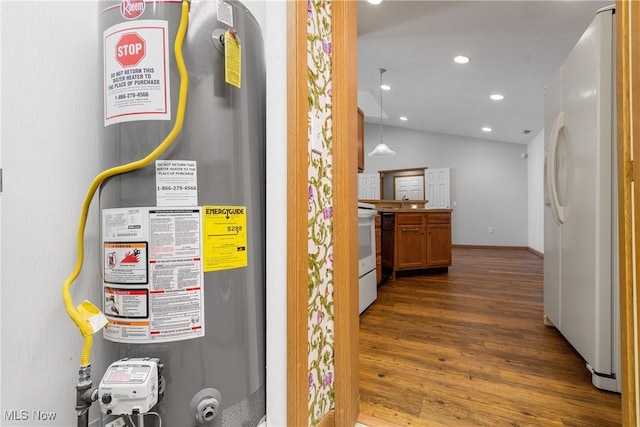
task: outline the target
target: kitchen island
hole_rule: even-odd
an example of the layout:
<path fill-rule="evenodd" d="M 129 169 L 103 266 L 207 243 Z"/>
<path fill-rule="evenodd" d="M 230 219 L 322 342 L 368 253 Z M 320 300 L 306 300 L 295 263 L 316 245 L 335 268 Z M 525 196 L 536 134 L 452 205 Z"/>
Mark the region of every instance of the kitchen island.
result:
<path fill-rule="evenodd" d="M 452 261 L 451 250 L 451 209 L 435 209 L 409 208 L 377 208 L 381 215 L 382 239 L 382 268 L 391 274 L 391 280 L 395 280 L 397 271 L 449 267 Z"/>

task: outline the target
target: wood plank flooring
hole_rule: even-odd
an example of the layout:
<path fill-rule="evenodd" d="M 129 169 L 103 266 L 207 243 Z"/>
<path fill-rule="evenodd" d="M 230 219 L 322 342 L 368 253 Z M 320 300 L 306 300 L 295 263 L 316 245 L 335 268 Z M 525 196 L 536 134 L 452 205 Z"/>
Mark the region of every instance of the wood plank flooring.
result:
<path fill-rule="evenodd" d="M 454 248 L 453 265 L 446 271 L 399 275 L 397 281 L 384 283 L 379 290 L 378 299 L 360 318 L 360 422 L 370 426 L 612 426 L 621 425 L 621 400 L 619 394 L 600 391 L 591 384 L 591 377 L 580 357 L 554 328 L 543 326 L 543 261 L 534 254 L 520 250 Z"/>

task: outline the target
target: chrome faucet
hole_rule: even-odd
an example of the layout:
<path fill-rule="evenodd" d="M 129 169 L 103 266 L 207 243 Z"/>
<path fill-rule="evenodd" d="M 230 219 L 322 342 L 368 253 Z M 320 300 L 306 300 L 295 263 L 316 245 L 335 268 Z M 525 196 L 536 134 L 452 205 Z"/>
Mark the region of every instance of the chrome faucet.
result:
<path fill-rule="evenodd" d="M 409 200 L 406 194 L 402 196 L 401 203 L 401 208 L 405 207 L 404 206 L 405 201 Z"/>

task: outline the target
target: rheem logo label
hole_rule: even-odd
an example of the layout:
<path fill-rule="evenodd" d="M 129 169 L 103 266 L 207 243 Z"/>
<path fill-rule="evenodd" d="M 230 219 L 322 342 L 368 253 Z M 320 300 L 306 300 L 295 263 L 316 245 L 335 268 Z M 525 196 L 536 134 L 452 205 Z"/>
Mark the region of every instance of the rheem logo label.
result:
<path fill-rule="evenodd" d="M 132 20 L 137 18 L 144 13 L 145 7 L 145 0 L 121 0 L 120 10 L 121 14 L 124 18 L 128 20 Z"/>

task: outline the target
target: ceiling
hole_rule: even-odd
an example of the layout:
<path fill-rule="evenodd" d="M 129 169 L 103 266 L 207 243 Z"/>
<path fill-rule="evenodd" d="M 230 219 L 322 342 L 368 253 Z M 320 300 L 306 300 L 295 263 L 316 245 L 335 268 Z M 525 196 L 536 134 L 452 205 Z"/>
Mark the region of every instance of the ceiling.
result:
<path fill-rule="evenodd" d="M 365 122 L 380 124 L 380 68 L 386 68 L 382 80 L 393 88 L 383 92 L 382 99 L 384 125 L 520 144 L 527 144 L 543 127 L 543 110 L 544 88 L 595 16 L 595 12 L 614 1 L 410 1 L 384 0 L 380 5 L 373 5 L 361 0 L 358 4 L 358 104 L 365 114 Z M 457 54 L 470 57 L 469 63 L 462 65 L 452 61 Z M 501 93 L 505 98 L 501 101 L 492 101 L 488 96 L 493 93 Z M 480 129 L 485 126 L 493 128 L 489 134 Z M 399 116 L 407 116 L 408 122 L 400 121 Z"/>

